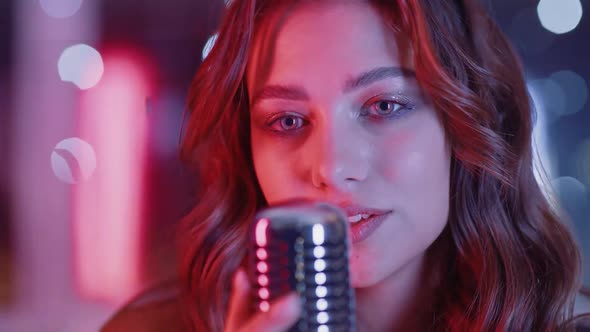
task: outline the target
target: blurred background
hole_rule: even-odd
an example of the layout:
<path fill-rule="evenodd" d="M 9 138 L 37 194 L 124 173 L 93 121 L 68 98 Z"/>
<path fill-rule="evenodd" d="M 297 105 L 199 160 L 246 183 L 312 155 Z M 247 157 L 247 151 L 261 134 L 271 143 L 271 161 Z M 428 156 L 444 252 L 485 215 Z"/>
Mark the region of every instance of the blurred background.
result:
<path fill-rule="evenodd" d="M 191 208 L 194 179 L 177 158 L 187 90 L 193 75 L 214 42 L 215 30 L 226 5 L 221 0 L 0 0 L 0 193 L 0 331 L 49 331 L 64 332 L 95 331 L 120 305 L 137 292 L 174 273 L 173 225 Z M 588 17 L 590 2 L 575 0 L 482 0 L 512 41 L 522 57 L 532 98 L 538 110 L 535 138 L 538 155 L 550 177 L 548 187 L 559 195 L 584 254 L 584 283 L 590 287 L 590 108 L 588 101 L 588 80 L 590 76 L 590 21 Z M 577 311 L 590 311 L 590 301 L 580 296 Z"/>

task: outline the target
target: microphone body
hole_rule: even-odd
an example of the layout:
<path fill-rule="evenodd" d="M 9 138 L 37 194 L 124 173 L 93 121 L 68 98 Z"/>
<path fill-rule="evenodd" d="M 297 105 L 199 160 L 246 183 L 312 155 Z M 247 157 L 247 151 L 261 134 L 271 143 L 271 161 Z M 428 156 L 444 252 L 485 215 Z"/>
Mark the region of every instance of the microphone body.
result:
<path fill-rule="evenodd" d="M 249 276 L 253 285 L 253 303 L 259 311 L 268 311 L 273 300 L 291 291 L 296 291 L 302 300 L 303 308 L 299 321 L 288 331 L 353 332 L 356 325 L 354 292 L 350 284 L 349 264 L 348 222 L 345 216 L 337 207 L 324 203 L 292 202 L 267 208 L 256 214 L 251 233 L 252 239 L 249 251 Z"/>

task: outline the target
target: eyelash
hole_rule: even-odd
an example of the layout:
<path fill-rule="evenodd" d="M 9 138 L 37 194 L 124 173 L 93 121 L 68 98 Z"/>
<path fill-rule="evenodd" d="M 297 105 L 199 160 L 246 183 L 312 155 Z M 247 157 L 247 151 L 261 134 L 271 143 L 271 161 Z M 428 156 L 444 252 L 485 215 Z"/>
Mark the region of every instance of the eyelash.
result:
<path fill-rule="evenodd" d="M 414 109 L 415 107 L 407 98 L 399 96 L 389 96 L 387 97 L 379 96 L 371 99 L 363 105 L 362 110 L 358 113 L 360 117 L 365 117 L 373 121 L 378 123 L 386 120 L 395 119 L 402 117 L 406 114 Z M 284 113 L 280 113 L 277 115 L 272 117 L 268 122 L 267 126 L 274 132 L 285 135 L 298 131 L 305 125 L 310 123 L 302 117 L 295 114 Z M 387 115 L 371 114 L 371 111 L 366 109 L 379 103 L 386 102 L 393 104 L 393 110 Z M 292 118 L 299 122 L 300 126 L 295 129 L 274 129 L 272 128 L 275 124 L 284 119 L 287 119 Z M 398 110 L 395 110 L 395 106 L 399 106 Z"/>

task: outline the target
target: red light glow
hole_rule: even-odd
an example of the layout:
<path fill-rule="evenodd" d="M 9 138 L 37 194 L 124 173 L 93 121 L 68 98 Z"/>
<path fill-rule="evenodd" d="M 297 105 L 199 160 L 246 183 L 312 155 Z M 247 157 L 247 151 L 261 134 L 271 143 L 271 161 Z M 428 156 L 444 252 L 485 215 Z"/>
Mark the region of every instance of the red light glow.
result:
<path fill-rule="evenodd" d="M 148 131 L 145 100 L 152 92 L 150 68 L 141 56 L 136 53 L 116 51 L 103 54 L 105 71 L 101 80 L 96 86 L 82 93 L 79 117 L 79 136 L 85 139 L 94 147 L 97 157 L 97 168 L 92 179 L 73 187 L 73 216 L 74 256 L 77 286 L 81 294 L 89 297 L 118 302 L 136 292 L 140 286 L 140 252 L 141 246 L 144 180 Z"/>

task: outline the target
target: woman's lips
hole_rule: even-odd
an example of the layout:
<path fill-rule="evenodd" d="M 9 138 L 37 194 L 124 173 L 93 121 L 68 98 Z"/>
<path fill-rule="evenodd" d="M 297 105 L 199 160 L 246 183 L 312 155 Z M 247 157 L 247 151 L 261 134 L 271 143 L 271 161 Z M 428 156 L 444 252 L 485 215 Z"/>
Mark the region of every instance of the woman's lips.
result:
<path fill-rule="evenodd" d="M 389 216 L 391 212 L 379 215 L 373 215 L 368 218 L 355 223 L 350 223 L 350 230 L 351 240 L 353 244 L 360 242 L 364 240 L 372 234 L 385 220 Z"/>
<path fill-rule="evenodd" d="M 391 210 L 380 209 L 374 208 L 370 208 L 358 205 L 345 205 L 341 206 L 341 208 L 344 213 L 345 213 L 347 217 L 349 217 L 361 214 L 376 215 L 382 215 L 391 212 Z"/>
<path fill-rule="evenodd" d="M 347 218 L 350 232 L 351 243 L 357 243 L 362 241 L 369 237 L 394 211 L 390 209 L 383 209 L 373 208 L 355 204 L 347 203 L 342 204 L 333 204 L 339 207 Z"/>

